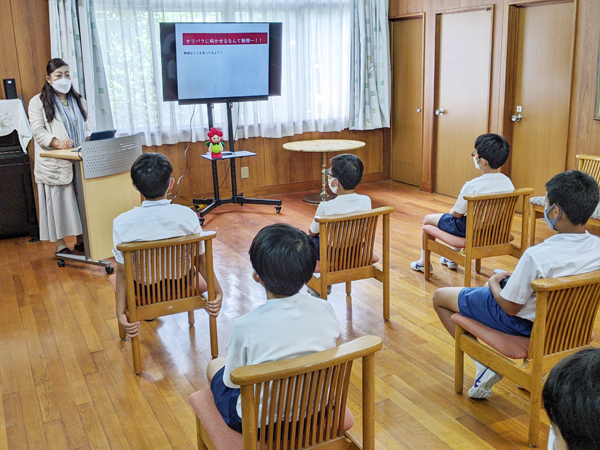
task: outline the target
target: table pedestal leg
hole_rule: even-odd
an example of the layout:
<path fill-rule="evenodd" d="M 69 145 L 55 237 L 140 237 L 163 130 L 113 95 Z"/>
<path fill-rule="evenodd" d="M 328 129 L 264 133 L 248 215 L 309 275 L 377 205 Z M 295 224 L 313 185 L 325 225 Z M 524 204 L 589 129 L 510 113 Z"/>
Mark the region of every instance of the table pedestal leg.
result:
<path fill-rule="evenodd" d="M 329 194 L 327 190 L 327 176 L 326 172 L 327 168 L 327 155 L 325 152 L 321 152 L 322 158 L 321 183 L 321 192 L 318 194 L 310 194 L 303 197 L 303 201 L 311 203 L 318 203 L 323 202 L 334 199 L 337 196 L 334 194 Z"/>

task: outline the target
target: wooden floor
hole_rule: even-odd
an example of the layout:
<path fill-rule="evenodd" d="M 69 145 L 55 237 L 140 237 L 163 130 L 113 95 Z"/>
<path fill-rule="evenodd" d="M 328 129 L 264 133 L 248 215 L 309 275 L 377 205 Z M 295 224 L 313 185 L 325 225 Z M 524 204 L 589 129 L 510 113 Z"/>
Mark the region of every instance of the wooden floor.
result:
<path fill-rule="evenodd" d="M 114 295 L 103 268 L 72 263 L 61 269 L 57 266 L 50 243 L 29 244 L 27 238 L 0 241 L 0 397 L 0 448 L 14 449 L 79 448 L 148 449 L 195 448 L 195 421 L 187 400 L 190 393 L 207 387 L 205 370 L 210 357 L 207 315 L 202 311 L 196 313 L 196 327 L 188 328 L 186 313 L 141 323 L 142 376 L 133 375 L 130 342 L 119 341 L 114 309 Z M 377 449 L 525 448 L 528 422 L 528 395 L 506 380 L 498 384 L 489 400 L 474 401 L 453 392 L 453 341 L 440 324 L 431 306 L 432 293 L 441 286 L 462 286 L 463 270 L 451 271 L 435 262 L 431 281 L 409 269 L 409 263 L 419 257 L 421 223 L 424 214 L 449 211 L 455 199 L 421 192 L 413 187 L 393 182 L 379 182 L 362 185 L 357 190 L 372 197 L 374 207 L 388 205 L 396 207 L 391 220 L 392 320 L 382 321 L 382 285 L 375 281 L 355 282 L 351 300 L 346 298 L 343 285 L 334 286 L 330 298 L 341 325 L 341 342 L 368 334 L 382 336 L 385 347 L 377 354 L 376 425 Z M 247 252 L 252 238 L 262 226 L 283 221 L 307 230 L 316 206 L 302 202 L 302 193 L 277 196 L 283 200 L 281 215 L 268 206 L 222 206 L 208 216 L 203 228 L 217 231 L 215 266 L 225 292 L 225 302 L 218 320 L 220 353 L 224 357 L 232 321 L 265 301 L 264 290 L 250 278 L 252 271 Z M 508 257 L 483 260 L 483 273 L 474 275 L 474 285 L 482 285 L 496 268 L 513 269 L 518 260 Z M 348 406 L 358 414 L 360 369 L 356 366 Z M 549 426 L 544 414 L 539 448 L 545 448 Z M 466 365 L 465 389 L 472 380 L 474 369 L 469 359 Z M 548 237 L 551 232 L 540 222 L 540 237 Z M 360 415 L 352 434 L 360 438 Z M 596 322 L 595 334 L 600 336 L 600 321 Z"/>

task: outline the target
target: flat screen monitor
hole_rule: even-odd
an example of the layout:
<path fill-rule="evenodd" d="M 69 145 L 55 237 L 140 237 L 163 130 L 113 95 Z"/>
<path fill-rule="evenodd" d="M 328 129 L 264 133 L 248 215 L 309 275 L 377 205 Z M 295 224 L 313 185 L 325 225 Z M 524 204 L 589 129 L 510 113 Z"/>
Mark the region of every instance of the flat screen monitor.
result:
<path fill-rule="evenodd" d="M 177 101 L 181 104 L 211 103 L 265 100 L 270 96 L 281 95 L 281 64 L 282 54 L 281 47 L 282 27 L 281 23 L 244 23 L 160 23 L 163 92 L 163 101 Z"/>

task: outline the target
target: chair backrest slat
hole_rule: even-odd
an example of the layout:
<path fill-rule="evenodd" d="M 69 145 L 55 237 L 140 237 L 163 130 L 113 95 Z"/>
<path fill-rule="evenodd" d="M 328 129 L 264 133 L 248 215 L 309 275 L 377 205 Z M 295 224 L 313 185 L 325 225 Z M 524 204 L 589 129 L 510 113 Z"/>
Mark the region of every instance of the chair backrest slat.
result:
<path fill-rule="evenodd" d="M 595 274 L 584 274 L 589 278 L 581 282 L 568 284 L 565 288 L 559 288 L 537 292 L 537 300 L 541 305 L 546 304 L 547 311 L 545 327 L 545 337 L 543 351 L 544 356 L 556 354 L 586 346 L 590 341 L 596 315 L 600 306 L 600 276 L 600 271 Z M 534 329 L 532 340 L 536 338 Z M 535 280 L 532 286 L 536 289 Z"/>
<path fill-rule="evenodd" d="M 577 155 L 578 163 L 578 170 L 588 174 L 594 178 L 600 184 L 600 160 L 597 156 L 589 155 Z"/>
<path fill-rule="evenodd" d="M 474 229 L 472 248 L 505 244 L 510 242 L 510 234 L 516 206 L 519 195 L 508 196 L 497 198 L 475 200 L 473 217 Z"/>
<path fill-rule="evenodd" d="M 328 222 L 326 225 L 326 230 L 328 246 L 327 251 L 328 271 L 332 272 L 357 268 L 366 266 L 371 264 L 372 254 L 374 247 L 378 217 L 377 215 L 371 217 L 335 222 Z"/>

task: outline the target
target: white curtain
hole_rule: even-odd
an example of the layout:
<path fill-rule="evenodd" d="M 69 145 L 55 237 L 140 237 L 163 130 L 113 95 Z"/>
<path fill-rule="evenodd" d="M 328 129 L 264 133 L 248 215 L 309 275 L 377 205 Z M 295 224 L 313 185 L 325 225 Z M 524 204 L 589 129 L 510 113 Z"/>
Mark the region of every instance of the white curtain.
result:
<path fill-rule="evenodd" d="M 76 90 L 85 97 L 87 104 L 88 119 L 92 130 L 99 131 L 113 129 L 113 120 L 107 86 L 107 82 L 100 48 L 99 37 L 95 22 L 94 4 L 93 0 L 49 0 L 51 51 L 52 58 L 61 58 L 69 64 L 72 82 Z"/>
<path fill-rule="evenodd" d="M 390 127 L 391 88 L 390 51 L 388 16 L 388 0 L 355 0 L 353 18 L 351 92 L 350 114 L 351 120 L 350 128 L 357 130 L 366 130 L 384 127 Z"/>
<path fill-rule="evenodd" d="M 102 51 L 106 63 L 110 96 L 115 125 L 120 135 L 143 132 L 145 145 L 173 144 L 177 142 L 206 140 L 207 122 L 206 105 L 180 106 L 175 102 L 163 102 L 159 26 L 159 22 L 282 22 L 283 29 L 282 95 L 262 102 L 242 102 L 233 106 L 235 137 L 280 137 L 311 131 L 339 131 L 349 127 L 352 0 L 94 0 Z M 226 108 L 218 103 L 214 111 L 215 125 L 227 132 Z"/>

